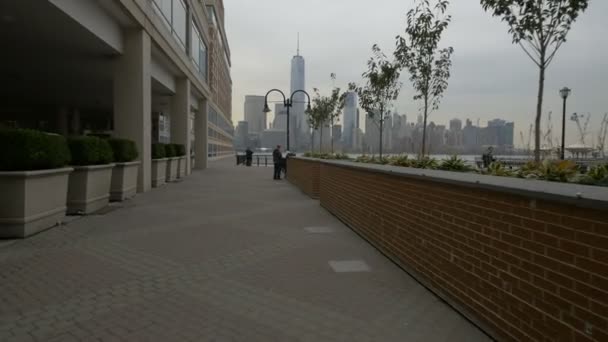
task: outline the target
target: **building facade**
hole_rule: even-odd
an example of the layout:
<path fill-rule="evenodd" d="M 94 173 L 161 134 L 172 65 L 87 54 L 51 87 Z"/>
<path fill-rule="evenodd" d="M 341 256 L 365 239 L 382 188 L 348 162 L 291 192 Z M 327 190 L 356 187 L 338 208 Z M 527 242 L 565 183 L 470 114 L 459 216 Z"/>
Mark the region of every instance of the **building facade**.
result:
<path fill-rule="evenodd" d="M 0 100 L 0 126 L 38 129 L 67 135 L 102 134 L 134 140 L 138 148 L 141 162 L 138 191 L 147 191 L 151 186 L 151 144 L 157 141 L 183 144 L 196 159 L 196 168 L 205 168 L 209 159 L 233 154 L 234 127 L 231 120 L 232 79 L 230 75 L 231 61 L 230 50 L 224 27 L 224 9 L 222 0 L 83 0 L 73 1 L 51 0 L 22 0 L 3 2 L 2 11 L 7 23 L 0 31 L 0 39 L 13 47 L 0 54 Z M 187 158 L 187 172 L 191 170 L 191 158 Z M 40 51 L 44 51 L 44 63 L 40 63 Z"/>
<path fill-rule="evenodd" d="M 244 118 L 249 124 L 249 131 L 252 133 L 260 133 L 267 129 L 267 115 L 264 111 L 265 96 L 260 96 L 248 95 L 245 96 L 244 111 Z"/>
<path fill-rule="evenodd" d="M 293 96 L 294 103 L 290 110 L 290 148 L 294 151 L 299 151 L 306 150 L 309 143 L 310 129 L 305 112 L 307 99 L 304 93 L 299 92 Z M 297 55 L 292 58 L 291 65 L 291 94 L 298 90 L 305 90 L 306 85 L 305 70 L 305 60 L 299 53 L 299 48 Z"/>
<path fill-rule="evenodd" d="M 358 97 L 356 92 L 348 92 L 345 99 L 345 104 L 343 112 L 344 118 L 344 124 L 342 138 L 343 136 L 343 146 L 346 151 L 356 151 L 355 147 L 357 144 L 356 137 L 357 139 L 357 131 L 359 127 L 358 120 Z"/>

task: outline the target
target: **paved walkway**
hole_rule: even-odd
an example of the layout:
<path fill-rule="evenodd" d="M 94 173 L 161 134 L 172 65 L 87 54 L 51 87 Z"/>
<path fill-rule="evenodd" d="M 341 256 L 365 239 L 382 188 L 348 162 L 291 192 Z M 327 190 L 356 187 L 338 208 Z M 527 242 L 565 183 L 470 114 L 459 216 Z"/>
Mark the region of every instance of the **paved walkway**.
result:
<path fill-rule="evenodd" d="M 195 173 L 184 181 L 156 189 L 103 214 L 81 218 L 28 239 L 17 241 L 0 241 L 0 341 L 337 341 L 488 341 L 487 337 L 319 206 L 286 182 L 271 181 L 271 169 L 235 167 L 230 160 L 212 163 L 210 170 Z"/>

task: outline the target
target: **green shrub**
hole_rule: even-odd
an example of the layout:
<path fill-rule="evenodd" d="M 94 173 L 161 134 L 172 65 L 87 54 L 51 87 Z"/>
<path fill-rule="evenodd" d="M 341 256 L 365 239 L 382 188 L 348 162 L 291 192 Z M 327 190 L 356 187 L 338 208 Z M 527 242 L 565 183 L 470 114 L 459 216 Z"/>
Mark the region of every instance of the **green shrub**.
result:
<path fill-rule="evenodd" d="M 472 167 L 468 166 L 465 161 L 459 158 L 459 157 L 455 155 L 451 157 L 451 158 L 443 160 L 439 166 L 438 169 L 448 171 L 464 172 L 468 172 L 473 170 Z"/>
<path fill-rule="evenodd" d="M 180 156 L 179 157 L 187 155 L 186 154 L 186 149 L 185 145 L 181 144 L 173 144 L 174 148 L 176 152 L 176 156 Z"/>
<path fill-rule="evenodd" d="M 395 166 L 407 167 L 411 167 L 412 163 L 412 162 L 407 155 L 401 155 L 399 156 L 393 156 L 388 158 L 389 160 L 389 164 Z"/>
<path fill-rule="evenodd" d="M 68 145 L 70 149 L 72 157 L 72 165 L 84 166 L 87 165 L 99 165 L 111 163 L 114 157 L 112 149 L 108 141 L 94 136 L 82 136 L 80 137 L 72 137 L 68 139 Z"/>
<path fill-rule="evenodd" d="M 124 163 L 131 162 L 137 159 L 138 155 L 137 148 L 135 142 L 131 140 L 125 139 L 111 138 L 113 139 L 108 139 L 108 143 L 109 143 L 112 149 L 114 156 L 114 161 L 120 163 Z"/>
<path fill-rule="evenodd" d="M 436 159 L 428 157 L 424 157 L 412 161 L 412 162 L 411 166 L 415 168 L 426 169 L 437 169 L 438 165 L 438 163 Z"/>
<path fill-rule="evenodd" d="M 165 151 L 165 156 L 168 158 L 172 158 L 176 157 L 177 153 L 176 149 L 174 144 L 166 144 L 164 145 Z"/>
<path fill-rule="evenodd" d="M 154 143 L 156 144 L 152 144 L 152 150 L 151 148 L 152 155 L 152 159 L 162 159 L 167 157 L 166 154 L 166 149 L 164 144 L 160 143 Z"/>
<path fill-rule="evenodd" d="M 503 176 L 507 177 L 512 176 L 514 175 L 512 171 L 504 166 L 502 163 L 498 162 L 493 162 L 488 168 L 487 170 L 482 173 L 495 176 Z"/>
<path fill-rule="evenodd" d="M 60 168 L 70 163 L 71 157 L 65 138 L 61 135 L 51 134 L 33 130 L 17 129 L 0 129 L 0 145 L 2 149 L 0 153 L 0 171 L 22 171 L 39 170 Z"/>

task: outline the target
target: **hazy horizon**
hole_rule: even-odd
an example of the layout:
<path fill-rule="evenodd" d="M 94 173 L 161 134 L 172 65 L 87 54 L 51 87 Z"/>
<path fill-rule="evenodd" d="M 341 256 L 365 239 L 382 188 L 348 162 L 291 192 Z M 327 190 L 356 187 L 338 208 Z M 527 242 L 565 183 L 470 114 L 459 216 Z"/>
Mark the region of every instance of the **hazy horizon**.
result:
<path fill-rule="evenodd" d="M 395 36 L 405 30 L 405 15 L 415 1 L 377 0 L 372 4 L 357 0 L 309 1 L 305 4 L 294 0 L 266 0 L 262 3 L 242 0 L 226 1 L 226 27 L 232 55 L 233 101 L 233 124 L 243 119 L 243 107 L 245 95 L 264 95 L 271 87 L 289 91 L 291 57 L 296 54 L 297 32 L 301 34 L 301 54 L 306 60 L 306 90 L 316 87 L 327 93 L 332 86 L 331 73 L 337 73 L 335 85 L 344 88 L 350 82 L 360 82 L 362 73 L 371 54 L 371 46 L 376 42 L 388 55 L 394 51 Z M 450 84 L 439 110 L 431 115 L 428 120 L 447 125 L 451 118 L 470 119 L 476 124 L 479 118 L 483 127 L 488 120 L 500 118 L 515 122 L 515 145 L 521 145 L 520 130 L 527 136 L 529 126 L 534 120 L 538 81 L 538 68 L 517 45 L 512 44 L 507 25 L 484 11 L 477 0 L 466 3 L 451 3 L 449 10 L 453 20 L 444 36 L 441 47 L 453 46 L 455 50 Z M 608 2 L 591 1 L 587 11 L 580 16 L 547 73 L 543 117 L 553 110 L 554 136 L 559 136 L 561 131 L 562 100 L 557 92 L 566 85 L 574 91 L 568 100 L 567 121 L 567 144 L 577 143 L 579 135 L 575 123 L 569 120 L 571 112 L 592 113 L 589 139 L 597 137 L 600 122 L 608 108 L 608 99 L 604 94 L 607 86 L 601 81 L 608 80 L 608 38 L 604 21 L 608 16 Z M 416 121 L 419 105 L 412 100 L 413 92 L 405 72 L 401 94 L 395 105 L 395 110 L 408 116 L 408 121 Z"/>

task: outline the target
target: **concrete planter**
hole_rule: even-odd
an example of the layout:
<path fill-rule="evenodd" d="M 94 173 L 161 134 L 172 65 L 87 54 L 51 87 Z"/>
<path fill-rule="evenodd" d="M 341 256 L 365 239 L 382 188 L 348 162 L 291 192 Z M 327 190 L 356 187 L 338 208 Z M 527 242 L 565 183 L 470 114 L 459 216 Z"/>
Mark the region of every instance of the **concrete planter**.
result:
<path fill-rule="evenodd" d="M 109 204 L 109 195 L 112 176 L 112 170 L 115 164 L 103 164 L 105 165 L 83 166 L 78 166 L 74 167 L 74 171 L 69 178 L 67 205 L 67 214 L 89 214 L 99 210 L 105 207 Z"/>
<path fill-rule="evenodd" d="M 138 170 L 141 162 L 135 161 L 136 162 L 120 163 L 116 164 L 112 171 L 112 178 L 110 190 L 110 201 L 123 201 L 128 198 L 132 197 L 136 194 L 138 178 Z"/>
<path fill-rule="evenodd" d="M 179 158 L 168 158 L 168 160 L 166 170 L 166 182 L 172 182 L 176 180 L 178 175 L 178 172 Z"/>
<path fill-rule="evenodd" d="M 186 156 L 183 156 L 178 158 L 178 163 L 177 178 L 184 178 L 186 175 L 186 169 L 187 165 L 186 160 Z"/>
<path fill-rule="evenodd" d="M 0 172 L 0 220 L 0 238 L 23 238 L 52 227 L 61 221 L 65 215 L 69 173 L 73 171 L 72 167 L 59 169 L 32 171 Z"/>
<path fill-rule="evenodd" d="M 161 186 L 166 183 L 166 176 L 167 170 L 168 158 L 161 159 L 152 159 L 152 186 L 156 188 Z"/>

